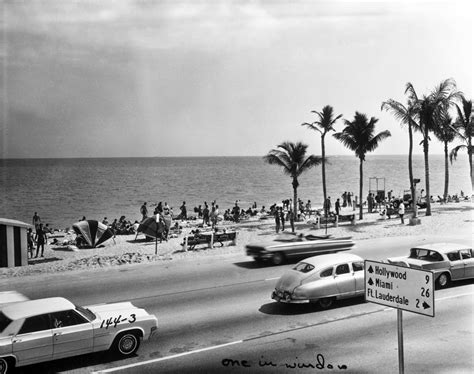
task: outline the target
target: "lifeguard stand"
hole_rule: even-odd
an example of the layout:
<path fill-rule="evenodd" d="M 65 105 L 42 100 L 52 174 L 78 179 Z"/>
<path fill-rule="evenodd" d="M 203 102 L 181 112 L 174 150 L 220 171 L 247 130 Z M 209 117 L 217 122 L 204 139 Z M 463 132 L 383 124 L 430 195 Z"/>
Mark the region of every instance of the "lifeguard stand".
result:
<path fill-rule="evenodd" d="M 369 179 L 369 193 L 373 193 L 376 198 L 377 196 L 379 201 L 383 201 L 385 198 L 385 178 L 371 177 Z"/>

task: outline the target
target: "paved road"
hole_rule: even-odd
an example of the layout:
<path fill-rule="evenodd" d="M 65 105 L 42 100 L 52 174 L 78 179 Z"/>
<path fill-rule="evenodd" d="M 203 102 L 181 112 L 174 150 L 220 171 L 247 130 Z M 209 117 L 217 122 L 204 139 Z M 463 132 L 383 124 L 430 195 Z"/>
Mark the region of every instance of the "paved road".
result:
<path fill-rule="evenodd" d="M 276 280 L 288 266 L 258 266 L 243 255 L 217 257 L 213 256 L 148 265 L 132 266 L 121 269 L 42 277 L 40 282 L 21 279 L 0 282 L 0 290 L 15 289 L 33 298 L 62 295 L 79 304 L 132 300 L 135 304 L 158 316 L 160 332 L 156 338 L 143 344 L 136 357 L 119 361 L 103 354 L 89 355 L 28 368 L 22 372 L 87 372 L 105 370 L 131 365 L 127 372 L 222 372 L 226 371 L 251 372 L 287 372 L 297 370 L 285 367 L 294 363 L 317 365 L 324 356 L 325 365 L 346 365 L 349 372 L 379 372 L 381 366 L 389 372 L 397 372 L 397 352 L 396 313 L 379 305 L 364 303 L 362 299 L 347 301 L 328 311 L 321 311 L 310 305 L 280 305 L 269 299 Z M 472 368 L 472 340 L 473 284 L 468 282 L 437 293 L 437 317 L 431 318 L 405 313 L 407 365 L 412 370 L 406 372 L 436 372 L 432 368 L 452 367 L 454 362 L 460 365 L 459 369 Z M 415 238 L 398 238 L 396 244 L 392 239 L 384 241 L 360 241 L 354 251 L 363 257 L 378 260 L 391 256 L 404 255 Z M 284 366 L 260 366 L 265 360 Z M 425 242 L 428 238 L 417 238 L 416 242 Z M 242 367 L 243 360 L 252 367 Z M 159 360 L 143 366 L 143 362 Z M 237 361 L 221 361 L 227 358 Z M 466 238 L 451 238 L 458 241 Z M 230 362 L 235 366 L 224 366 Z M 316 370 L 310 367 L 302 370 Z"/>

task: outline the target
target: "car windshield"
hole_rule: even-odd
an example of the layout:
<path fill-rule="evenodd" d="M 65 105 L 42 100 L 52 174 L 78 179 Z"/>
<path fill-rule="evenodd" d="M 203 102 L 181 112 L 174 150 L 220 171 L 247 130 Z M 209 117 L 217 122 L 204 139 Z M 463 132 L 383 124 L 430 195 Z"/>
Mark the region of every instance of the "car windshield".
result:
<path fill-rule="evenodd" d="M 7 317 L 1 312 L 0 313 L 0 336 L 6 328 L 12 321 L 12 320 Z"/>
<path fill-rule="evenodd" d="M 314 269 L 314 266 L 310 264 L 303 262 L 296 264 L 294 268 L 293 266 L 293 270 L 299 271 L 303 273 L 307 273 Z"/>
<path fill-rule="evenodd" d="M 90 321 L 92 321 L 96 319 L 97 318 L 95 314 L 93 312 L 86 308 L 81 307 L 76 305 L 76 311 L 77 309 L 80 313 L 82 315 L 88 319 Z"/>

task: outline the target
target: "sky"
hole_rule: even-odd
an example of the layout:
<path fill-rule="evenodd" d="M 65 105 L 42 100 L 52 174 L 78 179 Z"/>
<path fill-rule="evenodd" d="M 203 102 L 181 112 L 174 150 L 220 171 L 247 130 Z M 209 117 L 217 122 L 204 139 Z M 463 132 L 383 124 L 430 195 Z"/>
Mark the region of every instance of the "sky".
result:
<path fill-rule="evenodd" d="M 389 99 L 405 102 L 404 87 L 410 81 L 419 95 L 427 94 L 444 79 L 453 78 L 468 100 L 473 96 L 473 7 L 470 0 L 305 1 L 145 0 L 55 0 L 39 1 L 5 0 L 1 6 L 1 95 L 0 158 L 113 157 L 236 156 L 262 156 L 284 141 L 301 141 L 309 145 L 308 153 L 321 154 L 319 134 L 300 125 L 317 120 L 313 110 L 319 111 L 327 104 L 345 119 L 352 120 L 356 111 L 378 118 L 376 132 L 388 130 L 393 134 L 373 154 L 408 154 L 408 133 L 389 113 L 380 111 L 382 101 Z M 354 154 L 332 137 L 327 137 L 326 155 L 350 155 Z M 430 153 L 443 153 L 442 143 L 432 139 Z M 423 154 L 417 136 L 414 154 Z M 340 132 L 345 123 L 341 120 L 334 126 Z"/>

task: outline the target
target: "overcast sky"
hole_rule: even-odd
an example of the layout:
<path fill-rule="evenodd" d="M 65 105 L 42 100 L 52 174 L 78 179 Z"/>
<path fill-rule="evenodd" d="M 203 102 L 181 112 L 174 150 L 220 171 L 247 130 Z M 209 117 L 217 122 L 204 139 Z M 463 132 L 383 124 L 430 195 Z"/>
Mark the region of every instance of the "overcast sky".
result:
<path fill-rule="evenodd" d="M 2 3 L 1 83 L 2 92 L 1 158 L 44 157 L 227 156 L 262 156 L 282 141 L 302 141 L 310 145 L 309 152 L 320 154 L 319 134 L 301 126 L 302 122 L 313 122 L 316 117 L 311 112 L 329 104 L 347 119 L 352 119 L 356 110 L 380 118 L 375 130 L 391 130 L 392 136 L 373 154 L 407 154 L 408 135 L 389 113 L 380 111 L 381 102 L 390 98 L 404 102 L 405 83 L 412 82 L 419 95 L 427 93 L 443 79 L 454 78 L 461 90 L 472 100 L 473 86 L 473 7 L 470 1 L 336 1 L 209 1 L 80 0 L 8 1 Z M 353 154 L 334 139 L 327 139 L 327 154 Z M 432 153 L 442 153 L 442 144 L 432 141 Z M 335 127 L 340 131 L 344 125 L 341 120 Z M 415 153 L 422 153 L 421 146 L 416 145 Z"/>

